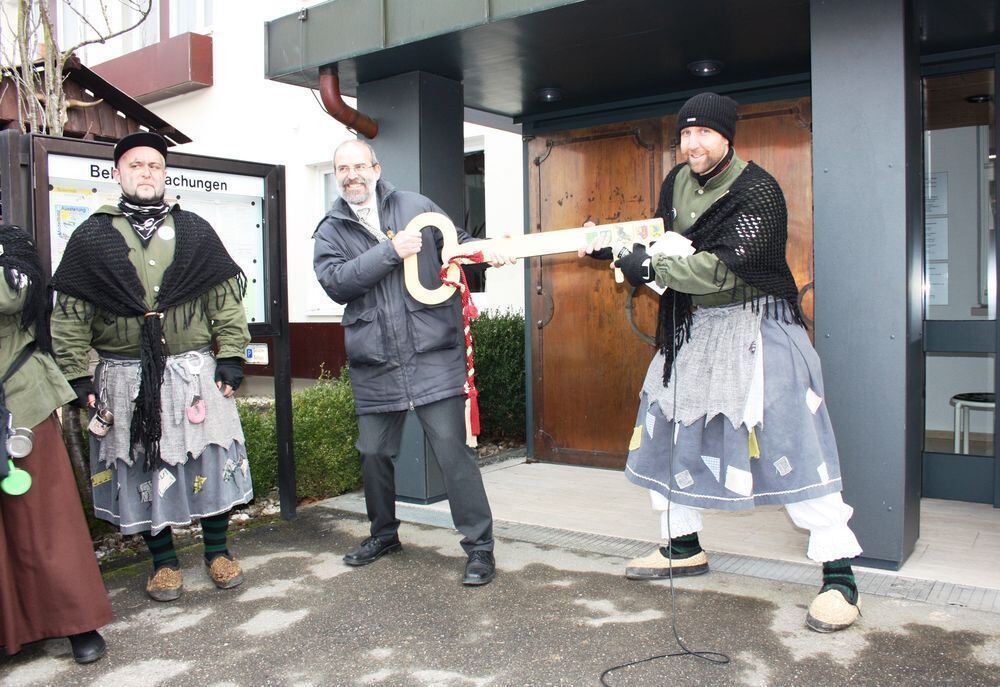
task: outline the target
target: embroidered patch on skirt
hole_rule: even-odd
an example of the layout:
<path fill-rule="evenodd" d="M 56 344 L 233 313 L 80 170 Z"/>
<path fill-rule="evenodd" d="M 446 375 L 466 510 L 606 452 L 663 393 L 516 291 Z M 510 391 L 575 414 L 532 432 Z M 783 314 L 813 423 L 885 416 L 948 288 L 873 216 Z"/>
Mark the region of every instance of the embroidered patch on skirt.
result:
<path fill-rule="evenodd" d="M 749 509 L 756 505 L 794 503 L 842 490 L 836 441 L 825 404 L 820 362 L 804 328 L 767 317 L 759 325 L 763 344 L 764 411 L 762 425 L 755 428 L 759 457 L 751 458 L 749 431 L 743 424 L 736 427 L 723 415 L 716 415 L 707 422 L 703 418 L 688 425 L 667 420 L 656 401 L 642 392 L 636 423 L 639 445 L 630 448 L 625 476 L 636 485 L 657 491 L 676 503 L 695 507 L 731 510 Z M 691 373 L 679 367 L 680 379 L 696 383 Z"/>
<path fill-rule="evenodd" d="M 94 509 L 97 517 L 118 526 L 123 534 L 133 534 L 145 531 L 158 532 L 167 526 L 185 526 L 195 519 L 224 513 L 237 505 L 249 502 L 253 497 L 253 489 L 245 445 L 235 441 L 227 448 L 211 444 L 196 458 L 177 465 L 164 465 L 149 472 L 143 469 L 143 460 L 138 460 L 131 465 L 116 460 L 109 468 L 99 461 L 91 461 Z M 96 438 L 91 437 L 91 455 L 95 455 Z"/>

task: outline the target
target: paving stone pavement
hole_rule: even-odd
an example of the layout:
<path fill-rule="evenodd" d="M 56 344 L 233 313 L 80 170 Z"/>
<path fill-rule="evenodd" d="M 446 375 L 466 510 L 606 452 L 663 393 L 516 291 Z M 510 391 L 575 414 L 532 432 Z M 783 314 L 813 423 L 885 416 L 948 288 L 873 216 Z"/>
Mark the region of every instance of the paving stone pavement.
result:
<path fill-rule="evenodd" d="M 74 664 L 66 640 L 43 641 L 0 663 L 0 686 L 17 686 L 325 687 L 330 686 L 503 687 L 600 684 L 599 675 L 612 665 L 674 651 L 670 586 L 665 582 L 634 582 L 623 579 L 623 557 L 501 539 L 497 542 L 498 577 L 490 586 L 466 589 L 459 583 L 465 559 L 453 529 L 406 523 L 400 528 L 405 550 L 363 568 L 348 568 L 340 558 L 367 534 L 367 522 L 356 514 L 314 506 L 300 509 L 297 519 L 258 527 L 234 536 L 233 549 L 246 571 L 246 584 L 234 590 L 217 591 L 205 575 L 198 545 L 181 552 L 186 591 L 180 600 L 165 605 L 148 600 L 141 588 L 148 570 L 144 563 L 105 576 L 117 619 L 103 631 L 110 647 L 107 657 L 87 667 Z M 676 627 L 689 648 L 728 653 L 731 662 L 720 666 L 687 656 L 660 659 L 615 672 L 606 679 L 610 686 L 820 686 L 1000 685 L 1000 613 L 873 596 L 862 599 L 863 617 L 853 629 L 831 635 L 816 634 L 804 627 L 805 610 L 817 587 L 714 572 L 676 581 Z"/>

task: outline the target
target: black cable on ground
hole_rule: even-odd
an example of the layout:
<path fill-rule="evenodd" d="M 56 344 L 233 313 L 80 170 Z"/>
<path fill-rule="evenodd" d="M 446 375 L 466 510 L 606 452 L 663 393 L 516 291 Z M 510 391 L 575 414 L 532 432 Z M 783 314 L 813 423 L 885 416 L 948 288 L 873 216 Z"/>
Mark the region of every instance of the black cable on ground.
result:
<path fill-rule="evenodd" d="M 670 508 L 668 503 L 667 514 L 668 551 L 669 571 L 669 582 L 671 613 L 671 628 L 675 642 L 681 650 L 676 652 L 656 655 L 624 663 L 607 668 L 600 676 L 600 684 L 605 687 L 613 687 L 604 679 L 615 671 L 665 658 L 683 656 L 691 656 L 718 665 L 728 664 L 731 660 L 727 654 L 709 650 L 692 650 L 684 642 L 677 629 L 677 611 L 675 598 L 674 577 L 672 564 L 673 556 L 672 547 L 669 543 L 672 535 L 670 524 Z M 676 422 L 677 391 L 679 384 L 679 373 L 676 361 L 676 349 L 671 357 L 674 362 L 672 373 L 674 384 L 673 397 L 674 413 L 675 417 L 673 421 L 676 429 Z M 670 441 L 668 445 L 667 459 L 668 463 L 668 474 L 673 474 L 672 464 L 674 441 Z M 671 316 L 672 329 L 676 332 L 676 304 Z M 676 340 L 672 335 L 671 340 L 671 347 L 676 346 Z"/>

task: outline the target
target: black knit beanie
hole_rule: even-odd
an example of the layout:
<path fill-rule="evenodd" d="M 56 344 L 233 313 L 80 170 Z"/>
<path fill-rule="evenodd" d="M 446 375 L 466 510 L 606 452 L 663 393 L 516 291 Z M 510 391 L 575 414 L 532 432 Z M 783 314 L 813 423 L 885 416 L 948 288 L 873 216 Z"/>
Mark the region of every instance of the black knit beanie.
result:
<path fill-rule="evenodd" d="M 710 128 L 720 133 L 732 144 L 734 137 L 737 114 L 737 103 L 731 98 L 708 92 L 696 95 L 686 101 L 678 113 L 677 126 L 678 137 L 682 129 L 691 126 L 702 126 Z"/>

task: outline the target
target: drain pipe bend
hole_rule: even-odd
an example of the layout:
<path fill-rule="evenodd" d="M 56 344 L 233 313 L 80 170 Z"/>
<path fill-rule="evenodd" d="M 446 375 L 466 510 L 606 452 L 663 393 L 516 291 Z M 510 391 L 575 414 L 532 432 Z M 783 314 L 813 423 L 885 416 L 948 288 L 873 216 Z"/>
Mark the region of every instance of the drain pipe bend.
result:
<path fill-rule="evenodd" d="M 374 139 L 378 131 L 378 123 L 370 117 L 347 105 L 342 98 L 339 83 L 339 76 L 335 65 L 326 65 L 319 68 L 319 88 L 321 99 L 328 113 L 335 119 L 369 139 Z"/>

